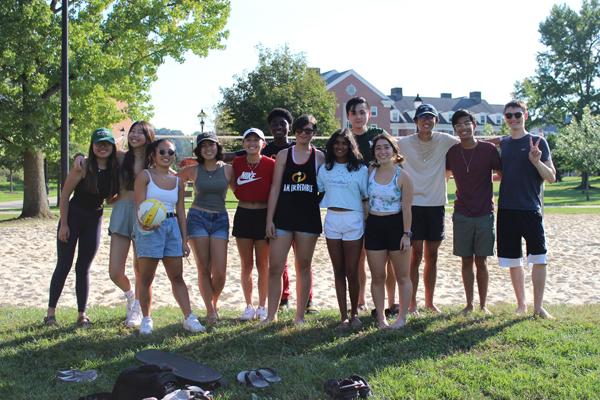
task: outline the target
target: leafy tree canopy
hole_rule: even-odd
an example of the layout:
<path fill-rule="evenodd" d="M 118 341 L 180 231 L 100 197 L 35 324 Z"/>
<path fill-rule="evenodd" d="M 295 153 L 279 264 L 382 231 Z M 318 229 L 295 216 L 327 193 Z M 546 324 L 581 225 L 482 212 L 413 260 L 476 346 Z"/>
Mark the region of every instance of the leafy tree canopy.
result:
<path fill-rule="evenodd" d="M 527 101 L 533 123 L 541 123 L 563 125 L 573 119 L 580 121 L 585 107 L 589 107 L 592 114 L 600 114 L 600 8 L 598 0 L 584 0 L 579 13 L 563 4 L 553 6 L 550 15 L 539 25 L 540 41 L 547 48 L 537 55 L 538 67 L 534 76 L 525 79 L 515 84 L 515 96 Z"/>
<path fill-rule="evenodd" d="M 556 142 L 555 154 L 559 155 L 568 168 L 584 173 L 592 174 L 600 170 L 600 116 L 591 115 L 590 109 L 586 107 L 583 112 L 582 119 L 562 128 L 559 133 Z"/>
<path fill-rule="evenodd" d="M 296 117 L 302 114 L 313 114 L 317 120 L 320 134 L 330 135 L 339 125 L 335 118 L 335 109 L 336 103 L 335 96 L 327 91 L 318 71 L 307 66 L 305 56 L 301 53 L 293 54 L 287 46 L 274 50 L 258 46 L 259 62 L 255 70 L 235 78 L 235 82 L 230 88 L 220 88 L 223 97 L 217 108 L 217 129 L 241 133 L 249 127 L 258 127 L 268 132 L 266 117 L 271 110 L 276 107 L 282 107 L 287 109 Z"/>

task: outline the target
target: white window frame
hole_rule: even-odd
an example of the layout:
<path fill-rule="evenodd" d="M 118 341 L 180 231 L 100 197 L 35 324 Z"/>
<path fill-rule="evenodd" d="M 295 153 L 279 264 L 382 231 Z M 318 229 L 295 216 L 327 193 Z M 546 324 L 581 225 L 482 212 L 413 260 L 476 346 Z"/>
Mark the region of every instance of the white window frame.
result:
<path fill-rule="evenodd" d="M 371 116 L 373 117 L 377 117 L 378 113 L 378 109 L 377 106 L 371 106 Z"/>
<path fill-rule="evenodd" d="M 391 110 L 390 113 L 390 118 L 391 122 L 400 122 L 400 112 L 397 110 Z"/>

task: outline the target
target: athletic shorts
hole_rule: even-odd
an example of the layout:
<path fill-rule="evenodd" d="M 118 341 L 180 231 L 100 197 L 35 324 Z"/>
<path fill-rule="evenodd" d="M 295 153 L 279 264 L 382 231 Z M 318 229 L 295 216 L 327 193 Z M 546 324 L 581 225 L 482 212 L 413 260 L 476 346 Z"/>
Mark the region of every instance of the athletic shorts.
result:
<path fill-rule="evenodd" d="M 135 232 L 136 254 L 138 258 L 145 257 L 159 259 L 166 257 L 183 257 L 183 244 L 181 234 L 178 223 L 177 217 L 169 217 L 164 220 L 159 227 L 151 231 L 144 231 L 137 222 L 135 226 Z"/>
<path fill-rule="evenodd" d="M 497 248 L 500 267 L 521 267 L 523 263 L 522 244 L 522 238 L 525 239 L 527 255 L 529 264 L 547 264 L 545 233 L 542 215 L 540 211 L 516 210 L 499 209 L 497 215 Z"/>
<path fill-rule="evenodd" d="M 234 217 L 232 234 L 234 237 L 257 240 L 262 240 L 266 239 L 266 222 L 267 210 L 266 208 L 260 209 L 253 209 L 243 208 L 238 206 Z"/>
<path fill-rule="evenodd" d="M 492 256 L 494 253 L 495 231 L 494 226 L 494 215 L 491 213 L 487 215 L 476 217 L 469 217 L 459 213 L 455 212 L 452 217 L 453 225 L 453 254 L 460 257 L 467 257 L 478 256 L 483 257 Z"/>
<path fill-rule="evenodd" d="M 187 217 L 187 232 L 189 238 L 206 237 L 212 237 L 229 240 L 229 221 L 227 211 L 219 212 L 209 212 L 192 208 L 190 208 Z"/>
<path fill-rule="evenodd" d="M 431 207 L 425 206 L 412 206 L 412 231 L 413 233 L 412 240 L 441 241 L 444 239 L 445 235 L 444 219 L 445 213 L 445 206 L 435 206 Z"/>
<path fill-rule="evenodd" d="M 381 216 L 369 214 L 366 222 L 365 233 L 365 244 L 364 246 L 366 250 L 382 250 L 395 251 L 400 250 L 400 242 L 404 232 L 403 225 L 403 219 L 402 212 L 396 214 Z"/>
<path fill-rule="evenodd" d="M 133 200 L 125 199 L 121 199 L 112 204 L 112 211 L 108 231 L 109 235 L 116 234 L 132 239 L 134 235 L 134 228 L 137 223 L 135 204 Z"/>
<path fill-rule="evenodd" d="M 359 211 L 343 211 L 327 210 L 324 222 L 324 234 L 327 239 L 340 239 L 344 241 L 352 241 L 361 239 L 364 233 L 364 221 L 363 212 Z"/>

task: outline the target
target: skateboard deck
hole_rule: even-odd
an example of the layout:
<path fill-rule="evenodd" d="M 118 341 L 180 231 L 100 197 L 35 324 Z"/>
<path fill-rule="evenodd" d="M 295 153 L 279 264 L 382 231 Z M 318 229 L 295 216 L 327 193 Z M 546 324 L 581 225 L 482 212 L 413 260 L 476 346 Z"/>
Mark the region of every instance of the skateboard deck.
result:
<path fill-rule="evenodd" d="M 189 383 L 208 384 L 216 383 L 222 379 L 222 374 L 211 368 L 195 361 L 177 354 L 151 349 L 136 352 L 135 358 L 139 361 L 145 364 L 155 364 L 169 367 L 177 377 Z"/>

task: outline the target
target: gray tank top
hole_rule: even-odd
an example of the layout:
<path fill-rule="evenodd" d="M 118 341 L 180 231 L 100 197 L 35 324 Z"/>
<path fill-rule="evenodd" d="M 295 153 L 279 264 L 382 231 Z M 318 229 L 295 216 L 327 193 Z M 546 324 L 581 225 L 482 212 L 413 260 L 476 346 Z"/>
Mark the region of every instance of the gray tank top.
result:
<path fill-rule="evenodd" d="M 198 165 L 197 170 L 197 176 L 194 183 L 195 187 L 195 197 L 193 203 L 194 206 L 207 210 L 217 212 L 226 212 L 225 201 L 228 186 L 228 182 L 225 176 L 224 164 L 217 167 L 218 168 L 214 171 L 207 172 L 203 165 Z"/>

